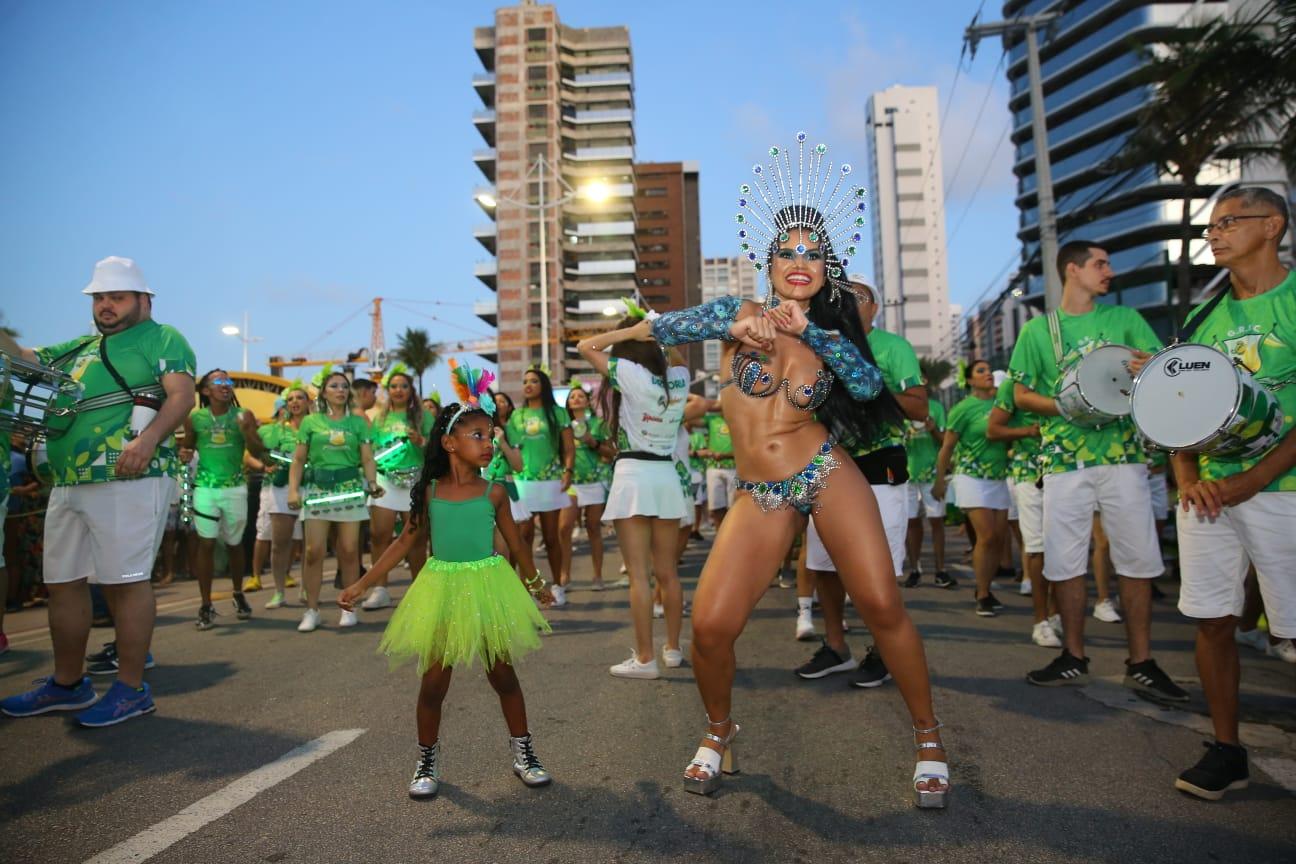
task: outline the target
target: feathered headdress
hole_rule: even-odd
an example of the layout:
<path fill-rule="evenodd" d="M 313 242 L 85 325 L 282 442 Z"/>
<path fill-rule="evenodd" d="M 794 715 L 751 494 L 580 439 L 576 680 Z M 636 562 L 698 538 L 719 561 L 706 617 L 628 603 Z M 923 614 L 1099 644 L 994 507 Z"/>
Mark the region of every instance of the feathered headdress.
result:
<path fill-rule="evenodd" d="M 324 383 L 333 372 L 338 371 L 332 363 L 325 363 L 317 373 L 312 377 L 312 384 L 318 389 L 322 389 Z"/>
<path fill-rule="evenodd" d="M 407 366 L 401 362 L 396 362 L 386 371 L 381 380 L 381 386 L 386 390 L 392 378 L 396 375 L 402 375 L 412 380 L 412 376 Z"/>
<path fill-rule="evenodd" d="M 956 381 L 959 387 L 966 390 L 968 386 L 968 377 L 969 367 L 966 359 L 961 358 L 958 363 Z"/>
<path fill-rule="evenodd" d="M 547 364 L 539 363 L 533 363 L 527 367 L 527 371 L 542 372 L 547 377 L 551 377 L 551 371 Z"/>
<path fill-rule="evenodd" d="M 445 432 L 449 433 L 462 414 L 471 409 L 479 409 L 494 418 L 496 411 L 496 407 L 493 399 L 489 392 L 489 386 L 495 379 L 494 374 L 486 370 L 477 370 L 467 366 L 461 366 L 452 357 L 449 362 L 451 382 L 459 402 L 460 406 L 447 425 Z"/>
<path fill-rule="evenodd" d="M 299 390 L 306 394 L 309 398 L 310 394 L 306 383 L 300 377 L 293 380 L 281 391 L 280 396 L 285 402 L 293 391 Z"/>
<path fill-rule="evenodd" d="M 641 306 L 631 297 L 627 297 L 621 301 L 624 305 L 627 311 L 627 317 L 638 320 L 646 319 L 650 321 L 655 320 L 660 314 Z"/>

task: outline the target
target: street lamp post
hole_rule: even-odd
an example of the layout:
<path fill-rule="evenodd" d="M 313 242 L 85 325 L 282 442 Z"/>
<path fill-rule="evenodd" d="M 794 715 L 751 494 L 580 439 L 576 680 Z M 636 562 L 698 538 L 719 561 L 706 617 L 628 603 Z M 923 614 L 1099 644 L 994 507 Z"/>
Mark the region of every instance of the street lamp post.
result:
<path fill-rule="evenodd" d="M 249 314 L 246 310 L 243 314 L 243 325 L 241 329 L 235 325 L 226 325 L 221 328 L 221 332 L 225 335 L 238 337 L 242 343 L 242 371 L 248 371 L 248 343 L 263 341 L 261 337 L 253 337 L 250 333 L 250 321 Z"/>

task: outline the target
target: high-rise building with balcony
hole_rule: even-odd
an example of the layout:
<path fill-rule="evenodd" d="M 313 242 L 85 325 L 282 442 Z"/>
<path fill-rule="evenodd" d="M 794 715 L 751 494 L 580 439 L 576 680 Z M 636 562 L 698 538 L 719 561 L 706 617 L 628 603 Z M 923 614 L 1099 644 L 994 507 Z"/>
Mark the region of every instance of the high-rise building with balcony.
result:
<path fill-rule="evenodd" d="M 683 309 L 701 302 L 702 267 L 699 199 L 699 171 L 696 163 L 638 163 L 634 166 L 639 290 L 646 304 L 657 311 Z M 681 346 L 691 370 L 701 368 L 700 345 Z"/>
<path fill-rule="evenodd" d="M 494 258 L 476 265 L 475 275 L 497 294 L 496 304 L 481 303 L 480 318 L 497 321 L 499 374 L 504 389 L 516 388 L 526 368 L 546 356 L 556 384 L 584 368 L 573 346 L 584 335 L 607 327 L 603 311 L 609 300 L 633 294 L 636 284 L 634 185 L 633 79 L 629 32 L 625 27 L 575 28 L 560 23 L 555 7 L 528 1 L 496 10 L 494 26 L 475 28 L 472 42 L 485 71 L 474 76 L 473 84 L 484 105 L 472 118 L 488 147 L 474 154 L 474 161 L 491 185 L 479 190 L 478 200 L 494 223 L 474 229 L 474 236 Z"/>
<path fill-rule="evenodd" d="M 746 259 L 734 257 L 706 258 L 702 260 L 701 275 L 700 302 L 705 303 L 727 295 L 737 296 L 756 300 L 758 287 L 757 273 Z M 720 371 L 722 344 L 714 339 L 702 343 L 702 369 L 708 372 L 704 391 L 709 398 L 716 398 L 718 394 L 718 379 L 726 378 Z"/>
<path fill-rule="evenodd" d="M 949 325 L 949 295 L 937 88 L 897 86 L 872 94 L 865 112 L 871 140 L 870 177 L 870 203 L 875 275 L 882 311 L 882 328 L 907 338 L 919 356 L 939 356 L 948 353 L 952 343 Z"/>

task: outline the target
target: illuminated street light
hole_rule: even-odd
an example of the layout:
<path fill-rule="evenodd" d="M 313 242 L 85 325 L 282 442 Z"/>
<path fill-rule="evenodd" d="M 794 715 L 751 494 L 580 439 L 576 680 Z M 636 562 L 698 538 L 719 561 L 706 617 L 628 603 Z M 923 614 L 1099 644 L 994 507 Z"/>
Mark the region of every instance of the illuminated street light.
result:
<path fill-rule="evenodd" d="M 482 206 L 489 209 L 494 209 L 497 205 L 497 199 L 492 195 L 488 193 L 480 193 L 475 196 L 476 201 Z"/>
<path fill-rule="evenodd" d="M 230 336 L 238 336 L 241 332 L 240 328 L 234 325 L 226 325 L 221 328 L 221 332 L 225 335 Z"/>
<path fill-rule="evenodd" d="M 581 187 L 580 192 L 580 196 L 593 203 L 598 204 L 605 202 L 610 196 L 611 192 L 610 188 L 606 182 L 600 180 L 593 181 Z"/>

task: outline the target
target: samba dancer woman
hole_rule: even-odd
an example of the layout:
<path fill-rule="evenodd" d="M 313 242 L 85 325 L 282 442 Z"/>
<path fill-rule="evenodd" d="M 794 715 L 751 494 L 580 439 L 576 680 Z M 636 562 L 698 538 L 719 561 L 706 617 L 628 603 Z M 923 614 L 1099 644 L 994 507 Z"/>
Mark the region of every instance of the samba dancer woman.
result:
<path fill-rule="evenodd" d="M 271 568 L 276 591 L 264 607 L 271 610 L 284 606 L 295 542 L 302 536 L 299 513 L 288 506 L 288 489 L 290 468 L 297 441 L 297 435 L 304 419 L 311 412 L 311 400 L 303 381 L 297 380 L 283 390 L 285 417 L 259 427 L 258 434 L 269 455 L 262 461 L 265 474 L 262 487 L 261 510 L 268 518 Z"/>
<path fill-rule="evenodd" d="M 607 424 L 591 409 L 589 393 L 579 382 L 574 381 L 566 401 L 575 448 L 571 504 L 560 514 L 560 533 L 563 555 L 562 584 L 570 583 L 573 555 L 573 537 L 577 523 L 584 523 L 589 538 L 593 575 L 593 591 L 604 591 L 602 575 L 604 553 L 601 521 L 607 496 L 605 464 L 601 457 L 606 453 L 610 456 L 612 450 Z"/>
<path fill-rule="evenodd" d="M 694 597 L 692 658 L 709 728 L 684 777 L 686 790 L 706 794 L 717 788 L 723 771 L 733 770 L 733 742 L 741 728 L 730 717 L 735 663 L 734 643 L 767 586 L 772 563 L 781 560 L 811 512 L 844 585 L 874 635 L 909 710 L 920 757 L 912 781 L 919 807 L 944 807 L 949 781 L 921 638 L 903 606 L 877 503 L 866 480 L 837 441 L 867 441 L 873 426 L 897 410 L 889 396 L 874 401 L 884 387 L 861 326 L 854 296 L 845 289 L 845 268 L 861 237 L 864 189 L 843 185 L 850 166 L 821 171 L 826 146 L 816 146 L 805 161 L 804 133 L 798 133 L 800 177 L 792 172 L 790 158 L 775 147 L 768 181 L 761 165 L 753 167 L 755 187 L 743 185 L 738 219 L 743 252 L 754 265 L 767 271 L 771 290 L 765 306 L 733 296 L 657 318 L 651 332 L 664 346 L 718 338 L 733 376 L 720 398 L 731 430 L 741 490 L 717 534 Z M 835 247 L 846 246 L 840 260 Z"/>
<path fill-rule="evenodd" d="M 409 512 L 412 486 L 421 472 L 425 442 L 436 418 L 424 412 L 421 401 L 416 398 L 412 377 L 403 363 L 395 363 L 383 378 L 382 386 L 387 396 L 386 402 L 379 407 L 373 419 L 372 432 L 372 447 L 377 468 L 377 481 L 385 493 L 370 506 L 370 539 L 372 560 L 377 561 L 394 538 L 397 518 Z M 370 595 L 361 605 L 362 610 L 376 610 L 392 604 L 387 587 L 389 572 L 376 579 Z M 419 573 L 427 556 L 426 547 L 413 543 L 406 561 L 412 579 Z"/>

